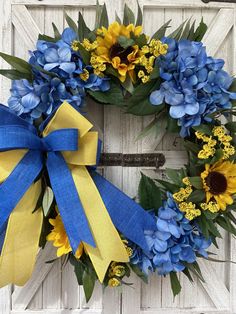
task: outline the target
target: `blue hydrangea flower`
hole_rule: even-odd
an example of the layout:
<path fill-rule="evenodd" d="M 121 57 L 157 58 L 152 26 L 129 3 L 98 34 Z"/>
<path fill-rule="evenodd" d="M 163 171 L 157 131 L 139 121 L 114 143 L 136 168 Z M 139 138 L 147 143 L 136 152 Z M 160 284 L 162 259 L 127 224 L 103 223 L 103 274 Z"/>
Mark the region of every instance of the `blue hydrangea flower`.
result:
<path fill-rule="evenodd" d="M 184 262 L 191 263 L 196 262 L 196 254 L 199 254 L 205 257 L 207 257 L 206 249 L 210 246 L 212 240 L 206 240 L 198 227 L 185 218 L 183 213 L 180 211 L 171 194 L 167 192 L 167 200 L 163 202 L 163 206 L 158 210 L 158 214 L 156 217 L 156 221 L 157 231 L 145 231 L 145 236 L 149 250 L 148 252 L 144 252 L 142 249 L 131 243 L 129 245 L 133 250 L 133 254 L 131 257 L 131 263 L 138 265 L 145 274 L 148 274 L 148 272 L 157 270 L 160 275 L 165 275 L 173 271 L 178 272 L 184 270 L 185 268 Z"/>
<path fill-rule="evenodd" d="M 65 100 L 78 109 L 83 106 L 87 90 L 107 92 L 110 88 L 109 78 L 105 77 L 100 77 L 94 74 L 91 66 L 84 64 L 79 52 L 73 51 L 71 47 L 72 42 L 77 39 L 77 34 L 70 28 L 66 28 L 61 35 L 61 39 L 56 42 L 49 42 L 41 39 L 37 43 L 36 50 L 30 53 L 29 63 L 33 66 L 33 73 L 34 79 L 32 84 L 25 80 L 18 80 L 13 82 L 11 92 L 11 96 L 8 101 L 8 105 L 18 115 L 32 123 L 36 119 L 40 118 L 42 115 L 46 117 Z M 86 76 L 80 76 L 86 72 Z M 44 72 L 39 70 L 41 68 Z"/>
<path fill-rule="evenodd" d="M 163 81 L 159 90 L 153 91 L 150 96 L 150 102 L 154 105 L 159 105 L 164 102 L 170 105 L 170 116 L 175 119 L 178 119 L 178 125 L 181 126 L 181 136 L 185 137 L 189 135 L 190 127 L 199 125 L 204 121 L 211 122 L 209 115 L 218 110 L 231 108 L 231 99 L 236 99 L 236 94 L 228 91 L 233 79 L 229 74 L 222 69 L 224 65 L 224 61 L 220 59 L 216 59 L 207 56 L 205 47 L 199 42 L 194 42 L 187 40 L 181 40 L 178 42 L 173 39 L 165 38 L 162 41 L 168 44 L 168 51 L 166 55 L 159 58 L 158 62 L 160 67 L 160 76 Z"/>

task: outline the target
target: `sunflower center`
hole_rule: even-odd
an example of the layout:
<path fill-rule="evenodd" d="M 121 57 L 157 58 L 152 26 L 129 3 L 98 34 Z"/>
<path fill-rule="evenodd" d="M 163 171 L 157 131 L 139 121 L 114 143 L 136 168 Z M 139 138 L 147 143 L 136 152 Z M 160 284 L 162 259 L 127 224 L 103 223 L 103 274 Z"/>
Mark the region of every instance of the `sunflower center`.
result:
<path fill-rule="evenodd" d="M 222 174 L 218 172 L 214 171 L 212 172 L 210 172 L 206 179 L 206 183 L 209 188 L 210 188 L 210 192 L 215 195 L 217 195 L 225 192 L 227 188 L 227 181 L 226 177 Z"/>
<path fill-rule="evenodd" d="M 127 63 L 129 63 L 127 58 L 129 54 L 133 52 L 133 47 L 130 46 L 126 48 L 123 48 L 119 43 L 115 43 L 110 49 L 110 57 L 111 59 L 115 57 L 119 57 L 121 59 L 121 63 L 129 64 Z"/>

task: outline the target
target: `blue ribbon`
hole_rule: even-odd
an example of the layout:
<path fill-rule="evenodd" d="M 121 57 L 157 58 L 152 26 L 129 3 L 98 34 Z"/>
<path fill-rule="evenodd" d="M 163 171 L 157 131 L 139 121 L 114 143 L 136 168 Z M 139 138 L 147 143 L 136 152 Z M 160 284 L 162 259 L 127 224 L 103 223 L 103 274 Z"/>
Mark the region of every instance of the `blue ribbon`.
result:
<path fill-rule="evenodd" d="M 156 230 L 156 224 L 154 218 L 138 204 L 112 184 L 99 174 L 94 171 L 90 171 L 91 175 L 105 205 L 114 224 L 119 231 L 128 239 L 132 241 L 139 246 L 145 251 L 149 251 L 147 244 L 144 234 L 144 230 Z"/>
<path fill-rule="evenodd" d="M 5 228 L 9 216 L 27 190 L 40 173 L 45 163 L 44 153 L 47 152 L 47 157 L 46 164 L 51 184 L 58 206 L 73 252 L 75 253 L 81 241 L 85 242 L 95 247 L 95 243 L 76 188 L 70 171 L 61 153 L 63 151 L 74 151 L 78 150 L 78 129 L 63 129 L 54 131 L 44 138 L 39 137 L 35 128 L 24 120 L 18 117 L 4 106 L 0 105 L 0 151 L 25 148 L 29 150 L 7 178 L 0 186 L 0 247 L 5 234 Z M 149 250 L 144 236 L 144 230 L 156 230 L 156 225 L 154 219 L 139 205 L 104 178 L 94 171 L 97 166 L 89 168 L 93 179 L 113 222 L 116 227 L 122 234 L 145 250 Z M 98 165 L 101 149 L 101 142 L 99 139 L 97 154 L 97 163 Z M 49 119 L 42 125 L 45 127 Z"/>
<path fill-rule="evenodd" d="M 63 129 L 54 131 L 44 138 L 40 138 L 37 134 L 35 129 L 24 121 L 9 111 L 9 109 L 1 105 L 0 110 L 0 151 L 4 151 L 16 149 L 29 149 L 29 150 L 4 182 L 0 186 L 0 230 L 2 230 L 8 219 L 12 211 L 37 177 L 41 171 L 44 165 L 44 157 L 43 153 L 47 151 L 47 160 L 46 164 L 52 186 L 58 206 L 73 252 L 75 253 L 81 241 L 85 242 L 95 247 L 95 242 L 91 233 L 87 219 L 70 171 L 60 151 L 74 151 L 78 150 L 78 129 Z"/>

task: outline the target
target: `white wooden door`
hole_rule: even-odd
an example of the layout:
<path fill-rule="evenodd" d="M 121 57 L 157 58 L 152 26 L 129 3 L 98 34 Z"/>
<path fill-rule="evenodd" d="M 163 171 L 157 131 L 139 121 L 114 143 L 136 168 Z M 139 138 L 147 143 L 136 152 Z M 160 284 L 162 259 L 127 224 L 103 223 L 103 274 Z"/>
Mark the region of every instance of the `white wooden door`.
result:
<path fill-rule="evenodd" d="M 107 289 L 104 294 L 98 285 L 90 302 L 86 304 L 82 289 L 78 286 L 72 269 L 68 263 L 64 268 L 62 260 L 50 264 L 44 263 L 54 257 L 54 250 L 49 245 L 39 255 L 35 271 L 32 278 L 24 288 L 8 287 L 0 289 L 0 313 L 4 314 L 43 313 L 66 314 L 84 313 L 93 314 L 97 313 L 114 314 L 181 314 L 236 313 L 236 268 L 234 264 L 201 262 L 201 268 L 207 283 L 202 284 L 197 281 L 195 285 L 190 284 L 181 274 L 180 279 L 183 288 L 181 294 L 173 300 L 168 279 L 152 276 L 149 285 L 145 285 L 133 276 L 128 280 L 134 283 L 133 288 L 125 287 L 121 290 Z M 143 118 L 125 115 L 116 108 L 110 107 L 103 108 L 95 104 L 90 104 L 91 116 L 100 130 L 105 152 L 116 153 L 144 153 L 157 151 L 165 154 L 166 160 L 165 165 L 160 169 L 151 169 L 108 167 L 103 170 L 105 176 L 132 197 L 136 195 L 137 186 L 141 170 L 151 176 L 163 177 L 165 167 L 180 167 L 184 162 L 185 155 L 182 151 L 180 137 L 171 135 L 166 135 L 157 147 L 155 138 L 150 137 L 135 143 L 136 136 L 151 119 L 147 117 Z M 51 22 L 55 22 L 61 31 L 65 25 L 64 10 L 75 20 L 80 10 L 86 21 L 92 26 L 95 16 L 95 0 L 0 0 L 0 51 L 11 53 L 27 59 L 27 51 L 33 49 L 39 32 L 52 34 Z M 235 22 L 235 4 L 211 2 L 208 6 L 200 0 L 139 0 L 144 13 L 144 24 L 145 32 L 151 35 L 154 31 L 167 20 L 172 19 L 172 26 L 177 27 L 182 21 L 191 16 L 199 21 L 203 17 L 209 28 L 204 40 L 209 54 L 226 59 L 226 70 L 236 75 Z M 221 242 L 218 254 L 219 259 L 236 261 L 236 244 L 234 239 L 225 234 L 224 238 Z M 121 15 L 124 0 L 106 0 L 110 20 L 114 20 L 115 12 Z M 0 76 L 0 102 L 6 102 L 9 95 L 10 82 Z M 127 3 L 135 10 L 137 0 L 128 0 Z M 0 59 L 0 69 L 5 65 Z"/>

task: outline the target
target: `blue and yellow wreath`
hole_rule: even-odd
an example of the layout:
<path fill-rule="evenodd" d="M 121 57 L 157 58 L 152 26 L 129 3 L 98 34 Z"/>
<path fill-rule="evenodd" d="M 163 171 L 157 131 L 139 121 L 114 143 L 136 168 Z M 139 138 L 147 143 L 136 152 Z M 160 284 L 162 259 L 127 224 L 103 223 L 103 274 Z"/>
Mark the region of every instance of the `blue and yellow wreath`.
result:
<path fill-rule="evenodd" d="M 160 275 L 170 275 L 172 289 L 175 296 L 181 289 L 177 273 L 182 272 L 192 281 L 192 273 L 203 279 L 197 258 L 209 258 L 209 247 L 217 244 L 217 238 L 221 237 L 219 226 L 236 236 L 235 204 L 236 184 L 235 141 L 236 123 L 230 120 L 235 111 L 236 88 L 234 79 L 223 69 L 224 61 L 207 55 L 206 49 L 201 42 L 207 28 L 202 20 L 196 29 L 194 23 L 187 21 L 169 35 L 164 35 L 171 21 L 164 24 L 151 38 L 142 32 L 142 15 L 139 7 L 136 25 L 134 13 L 125 5 L 123 24 L 119 18 L 109 26 L 105 5 L 98 5 L 97 18 L 98 23 L 94 30 L 89 30 L 80 13 L 78 25 L 66 14 L 68 26 L 61 34 L 53 23 L 55 37 L 40 35 L 35 50 L 30 52 L 29 62 L 0 52 L 0 56 L 12 66 L 12 70 L 0 70 L 1 74 L 13 80 L 8 106 L 0 105 L 0 249 L 0 286 L 10 283 L 22 285 L 30 278 L 39 246 L 44 247 L 47 241 L 52 241 L 57 250 L 57 257 L 67 255 L 74 268 L 79 284 L 84 286 L 86 300 L 90 298 L 97 278 L 105 286 L 115 287 L 126 283 L 125 278 L 133 271 L 146 282 L 149 272 L 156 272 Z M 86 118 L 86 100 L 89 96 L 99 103 L 119 106 L 124 112 L 140 116 L 153 115 L 153 120 L 141 135 L 158 129 L 160 119 L 168 132 L 180 133 L 188 155 L 188 164 L 180 170 L 167 169 L 168 181 L 152 179 L 142 173 L 138 193 L 139 204 L 131 199 L 96 172 L 96 167 L 99 163 L 101 144 L 97 132 L 91 130 L 93 126 Z M 221 117 L 225 118 L 222 125 Z"/>

